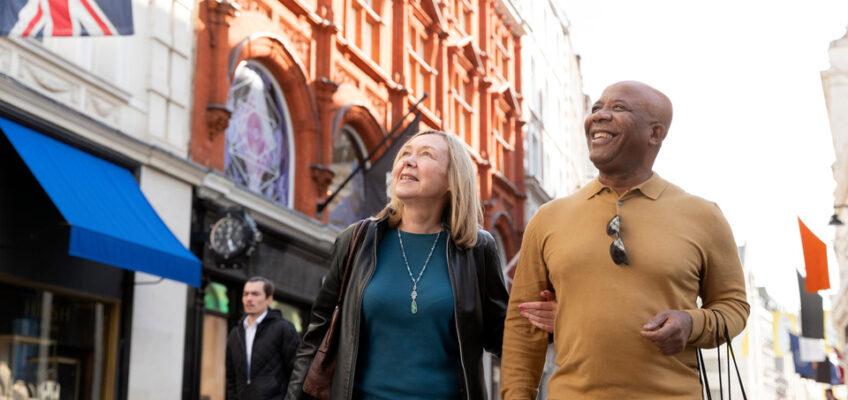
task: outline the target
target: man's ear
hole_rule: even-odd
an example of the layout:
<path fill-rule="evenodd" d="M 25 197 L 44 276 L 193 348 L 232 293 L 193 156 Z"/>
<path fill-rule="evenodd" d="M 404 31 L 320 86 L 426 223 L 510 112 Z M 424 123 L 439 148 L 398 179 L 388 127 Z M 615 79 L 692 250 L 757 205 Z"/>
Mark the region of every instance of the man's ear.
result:
<path fill-rule="evenodd" d="M 667 129 L 665 125 L 658 123 L 654 123 L 651 128 L 650 143 L 655 145 L 659 145 L 663 142 L 667 135 Z"/>

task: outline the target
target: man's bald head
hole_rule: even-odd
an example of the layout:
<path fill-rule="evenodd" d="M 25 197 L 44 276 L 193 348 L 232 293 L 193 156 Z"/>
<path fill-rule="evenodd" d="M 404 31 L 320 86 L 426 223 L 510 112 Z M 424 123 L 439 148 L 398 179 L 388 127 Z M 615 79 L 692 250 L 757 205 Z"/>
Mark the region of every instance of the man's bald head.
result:
<path fill-rule="evenodd" d="M 651 175 L 653 163 L 666 136 L 672 119 L 672 103 L 666 95 L 645 83 L 634 81 L 625 81 L 609 85 L 593 105 L 590 113 L 586 118 L 585 127 L 590 154 L 590 158 L 603 177 L 614 175 L 643 177 Z"/>
<path fill-rule="evenodd" d="M 605 91 L 617 86 L 620 86 L 641 94 L 645 100 L 645 111 L 663 125 L 668 130 L 672 121 L 673 111 L 671 100 L 665 94 L 651 86 L 639 81 L 621 81 L 608 86 Z"/>

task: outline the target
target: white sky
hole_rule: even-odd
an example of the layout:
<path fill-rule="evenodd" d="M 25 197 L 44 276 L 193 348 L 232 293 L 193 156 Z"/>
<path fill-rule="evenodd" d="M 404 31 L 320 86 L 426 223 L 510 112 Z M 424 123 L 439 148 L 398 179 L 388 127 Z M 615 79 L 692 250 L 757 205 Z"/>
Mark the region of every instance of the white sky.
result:
<path fill-rule="evenodd" d="M 796 311 L 799 301 L 794 269 L 803 270 L 803 259 L 796 215 L 829 246 L 831 286 L 838 287 L 838 270 L 832 250 L 834 229 L 827 224 L 833 211 L 833 145 L 819 72 L 829 68 L 827 49 L 831 41 L 844 35 L 848 22 L 848 0 L 778 1 L 663 1 L 561 0 L 571 23 L 572 44 L 582 59 L 584 90 L 594 101 L 608 84 L 623 80 L 641 80 L 668 94 L 674 105 L 674 121 L 654 169 L 661 175 L 692 193 L 719 203 L 731 225 L 738 244 L 748 244 L 746 266 L 755 272 L 757 286 L 764 286 L 789 311 Z M 836 294 L 833 289 L 822 294 Z"/>

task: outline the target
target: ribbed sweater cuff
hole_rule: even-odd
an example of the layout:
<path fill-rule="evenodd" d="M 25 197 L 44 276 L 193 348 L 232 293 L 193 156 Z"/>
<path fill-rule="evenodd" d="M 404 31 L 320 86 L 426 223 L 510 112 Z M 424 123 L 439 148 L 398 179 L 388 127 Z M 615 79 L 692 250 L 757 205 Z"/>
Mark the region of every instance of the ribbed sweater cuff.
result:
<path fill-rule="evenodd" d="M 696 309 L 692 310 L 683 310 L 689 314 L 692 320 L 692 329 L 688 338 L 688 343 L 692 344 L 699 338 L 700 338 L 706 327 L 705 324 L 705 317 L 704 310 L 700 309 Z"/>

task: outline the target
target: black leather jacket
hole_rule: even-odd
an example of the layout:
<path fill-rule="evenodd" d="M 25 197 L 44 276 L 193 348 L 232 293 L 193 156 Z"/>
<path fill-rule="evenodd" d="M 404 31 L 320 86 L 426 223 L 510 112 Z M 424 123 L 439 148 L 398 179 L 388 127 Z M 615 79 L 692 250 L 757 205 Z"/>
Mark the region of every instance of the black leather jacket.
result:
<path fill-rule="evenodd" d="M 493 237 L 487 231 L 479 230 L 477 244 L 471 249 L 459 249 L 447 235 L 447 259 L 450 271 L 450 280 L 454 296 L 454 315 L 460 353 L 462 376 L 460 389 L 463 398 L 470 400 L 487 399 L 482 362 L 483 349 L 500 357 L 508 294 L 503 281 L 500 262 Z M 370 222 L 360 249 L 356 252 L 350 275 L 350 280 L 342 302 L 336 366 L 331 394 L 333 400 L 352 399 L 360 331 L 362 297 L 375 269 L 378 244 L 389 227 L 385 219 Z M 340 283 L 354 225 L 339 234 L 335 242 L 329 273 L 314 303 L 309 327 L 298 350 L 286 400 L 310 399 L 302 391 L 302 385 L 315 353 L 329 326 L 329 322 L 337 299 Z M 398 367 L 402 366 L 403 360 L 398 360 Z"/>

